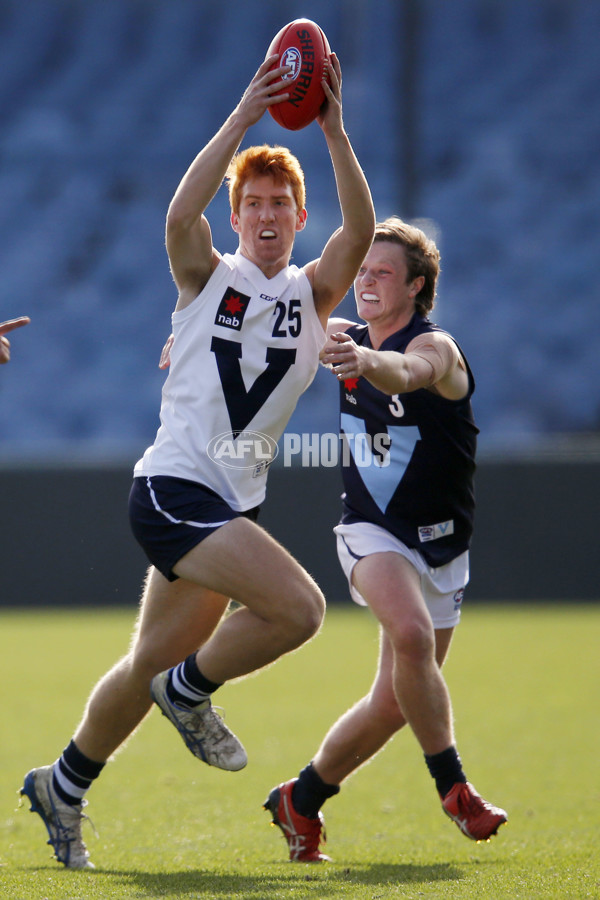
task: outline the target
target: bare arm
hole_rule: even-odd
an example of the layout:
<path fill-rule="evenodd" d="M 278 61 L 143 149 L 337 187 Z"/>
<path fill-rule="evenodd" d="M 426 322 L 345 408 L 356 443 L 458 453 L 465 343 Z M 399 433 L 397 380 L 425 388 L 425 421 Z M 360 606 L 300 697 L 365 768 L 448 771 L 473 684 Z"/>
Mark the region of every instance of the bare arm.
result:
<path fill-rule="evenodd" d="M 212 245 L 211 231 L 204 212 L 221 185 L 228 167 L 248 128 L 259 120 L 269 106 L 287 99 L 289 94 L 283 93 L 274 98 L 271 94 L 286 86 L 280 76 L 290 68 L 282 67 L 268 71 L 277 58 L 274 54 L 262 63 L 236 107 L 219 130 L 193 161 L 178 187 L 169 207 L 166 228 L 166 243 L 172 274 L 179 292 L 178 309 L 184 308 L 194 299 L 207 282 L 219 259 L 219 255 Z"/>
<path fill-rule="evenodd" d="M 318 120 L 325 136 L 333 167 L 342 217 L 342 226 L 336 230 L 327 243 L 320 258 L 309 264 L 305 269 L 312 283 L 316 309 L 324 326 L 329 315 L 347 293 L 370 246 L 374 235 L 375 214 L 368 184 L 355 155 L 342 121 L 341 82 L 341 69 L 336 56 L 332 53 L 330 69 L 331 87 L 324 80 L 323 84 L 328 102 Z"/>
<path fill-rule="evenodd" d="M 418 336 L 408 346 L 405 353 L 375 350 L 357 345 L 346 333 L 339 332 L 332 335 L 321 354 L 322 364 L 330 366 L 339 380 L 363 376 L 376 388 L 389 395 L 406 393 L 423 388 L 433 389 L 447 399 L 458 400 L 465 396 L 468 390 L 468 378 L 463 357 L 452 339 L 439 333 L 431 333 Z"/>

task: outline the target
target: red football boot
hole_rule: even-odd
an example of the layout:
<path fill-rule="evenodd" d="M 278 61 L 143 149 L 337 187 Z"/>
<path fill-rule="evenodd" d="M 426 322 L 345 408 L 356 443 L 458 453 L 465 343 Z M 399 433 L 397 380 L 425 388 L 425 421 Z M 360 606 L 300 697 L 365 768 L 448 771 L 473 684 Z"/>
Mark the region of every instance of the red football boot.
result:
<path fill-rule="evenodd" d="M 459 783 L 455 784 L 442 800 L 442 805 L 445 812 L 458 826 L 465 835 L 476 841 L 486 841 L 496 834 L 499 826 L 507 821 L 507 815 L 505 811 L 490 804 L 481 797 L 470 783 Z"/>
<path fill-rule="evenodd" d="M 262 807 L 273 815 L 272 824 L 278 826 L 282 831 L 288 843 L 291 861 L 304 862 L 318 862 L 329 861 L 330 857 L 320 852 L 319 844 L 326 841 L 324 819 L 320 811 L 317 818 L 308 818 L 301 815 L 294 809 L 292 802 L 292 790 L 297 779 L 293 779 L 280 785 L 272 790 Z"/>

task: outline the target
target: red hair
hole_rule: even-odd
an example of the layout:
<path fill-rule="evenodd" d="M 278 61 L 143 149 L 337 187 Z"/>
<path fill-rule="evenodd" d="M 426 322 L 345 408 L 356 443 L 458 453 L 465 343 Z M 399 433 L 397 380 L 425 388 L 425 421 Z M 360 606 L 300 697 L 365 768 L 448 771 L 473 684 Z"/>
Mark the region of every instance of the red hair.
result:
<path fill-rule="evenodd" d="M 236 154 L 229 165 L 225 176 L 228 183 L 230 205 L 233 212 L 238 215 L 242 191 L 245 184 L 250 179 L 267 175 L 273 178 L 275 183 L 290 185 L 298 211 L 304 209 L 306 197 L 304 174 L 297 158 L 286 147 L 263 145 L 251 147 Z"/>

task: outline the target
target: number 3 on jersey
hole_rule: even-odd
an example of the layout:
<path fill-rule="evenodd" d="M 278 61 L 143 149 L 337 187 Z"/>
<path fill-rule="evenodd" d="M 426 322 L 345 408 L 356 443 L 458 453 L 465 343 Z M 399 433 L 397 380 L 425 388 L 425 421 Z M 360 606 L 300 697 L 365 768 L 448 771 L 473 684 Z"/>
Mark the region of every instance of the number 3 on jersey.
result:
<path fill-rule="evenodd" d="M 388 407 L 389 410 L 392 415 L 398 418 L 404 417 L 404 408 L 399 398 L 399 394 L 391 395 L 391 401 Z"/>

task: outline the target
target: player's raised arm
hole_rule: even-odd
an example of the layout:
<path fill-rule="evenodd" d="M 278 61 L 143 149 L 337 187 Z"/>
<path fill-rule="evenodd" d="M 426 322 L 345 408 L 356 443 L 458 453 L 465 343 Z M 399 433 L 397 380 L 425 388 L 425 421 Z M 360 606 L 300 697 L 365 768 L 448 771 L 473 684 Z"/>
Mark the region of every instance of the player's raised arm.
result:
<path fill-rule="evenodd" d="M 336 55 L 332 53 L 328 66 L 331 85 L 324 79 L 323 86 L 328 101 L 318 119 L 326 139 L 333 166 L 342 216 L 342 226 L 336 230 L 327 243 L 320 258 L 307 266 L 307 273 L 312 279 L 316 309 L 324 325 L 330 314 L 347 293 L 370 246 L 374 235 L 375 215 L 369 186 L 355 154 L 343 124 L 341 87 L 342 77 L 340 65 Z"/>
<path fill-rule="evenodd" d="M 286 86 L 280 77 L 290 68 L 286 66 L 268 71 L 277 58 L 271 55 L 261 64 L 238 104 L 218 131 L 197 156 L 182 179 L 169 206 L 166 229 L 166 242 L 172 274 L 180 293 L 178 307 L 182 308 L 194 298 L 207 281 L 219 257 L 213 248 L 210 228 L 204 213 L 223 181 L 228 166 L 249 127 L 258 121 L 270 105 L 282 102 L 288 95 L 271 96 L 274 92 Z"/>

